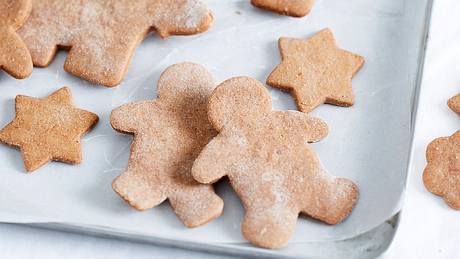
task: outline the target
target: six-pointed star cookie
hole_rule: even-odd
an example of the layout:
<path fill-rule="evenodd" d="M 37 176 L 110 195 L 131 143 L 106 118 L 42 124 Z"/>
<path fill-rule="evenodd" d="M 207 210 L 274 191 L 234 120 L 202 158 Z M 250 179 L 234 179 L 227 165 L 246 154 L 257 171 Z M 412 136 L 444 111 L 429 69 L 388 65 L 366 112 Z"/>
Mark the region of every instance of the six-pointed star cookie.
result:
<path fill-rule="evenodd" d="M 30 172 L 35 170 L 52 160 L 66 162 L 72 164 L 80 163 L 82 159 L 82 153 L 80 143 L 80 138 L 94 126 L 98 120 L 98 116 L 90 112 L 75 108 L 72 103 L 70 88 L 64 87 L 54 93 L 46 98 L 40 99 L 20 95 L 16 97 L 16 115 L 15 119 L 0 131 L 0 142 L 19 148 L 22 152 L 26 170 Z"/>
<path fill-rule="evenodd" d="M 304 40 L 289 38 L 280 38 L 279 45 L 282 57 L 282 62 L 271 74 L 267 80 L 267 84 L 271 86 L 291 91 L 296 99 L 299 110 L 303 112 L 310 112 L 318 106 L 324 103 L 334 104 L 341 106 L 350 106 L 354 104 L 354 95 L 352 90 L 351 79 L 360 69 L 364 63 L 364 58 L 360 56 L 338 48 L 332 33 L 329 29 L 324 29 L 308 40 Z"/>
<path fill-rule="evenodd" d="M 254 6 L 281 14 L 296 17 L 302 17 L 307 15 L 310 11 L 314 3 L 314 0 L 251 0 L 251 2 Z"/>

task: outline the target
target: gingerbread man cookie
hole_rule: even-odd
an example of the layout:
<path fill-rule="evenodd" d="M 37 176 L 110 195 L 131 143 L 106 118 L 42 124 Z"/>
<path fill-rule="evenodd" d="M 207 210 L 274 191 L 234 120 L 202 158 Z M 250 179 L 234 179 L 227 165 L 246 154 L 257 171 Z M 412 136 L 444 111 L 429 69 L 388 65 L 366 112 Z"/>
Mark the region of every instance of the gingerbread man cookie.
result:
<path fill-rule="evenodd" d="M 16 32 L 26 21 L 29 16 L 32 6 L 31 0 L 0 0 L 0 69 L 2 69 L 12 76 L 18 79 L 22 79 L 28 77 L 32 72 L 33 66 L 30 54 L 25 44 Z"/>
<path fill-rule="evenodd" d="M 34 65 L 41 67 L 47 67 L 55 55 L 57 48 L 70 49 L 64 68 L 67 72 L 91 82 L 111 87 L 120 83 L 124 77 L 135 49 L 150 32 L 156 30 L 162 38 L 172 35 L 189 35 L 206 31 L 212 22 L 212 16 L 205 3 L 200 0 L 100 0 L 71 0 L 67 1 L 57 0 L 36 0 L 33 4 L 33 10 L 30 18 L 20 32 L 30 50 Z"/>
<path fill-rule="evenodd" d="M 314 0 L 251 0 L 251 3 L 255 6 L 260 8 L 278 13 L 284 15 L 296 17 L 304 17 L 310 12 L 312 7 L 314 3 Z"/>
<path fill-rule="evenodd" d="M 98 121 L 98 116 L 90 112 L 75 108 L 72 103 L 70 88 L 64 87 L 44 99 L 39 99 L 20 95 L 16 97 L 16 115 L 15 119 L 0 131 L 0 142 L 19 148 L 21 150 L 25 165 L 26 170 L 30 172 L 34 171 L 48 162 L 54 160 L 74 164 L 80 163 L 82 159 L 82 154 L 80 142 L 81 137 L 93 127 Z"/>
<path fill-rule="evenodd" d="M 134 208 L 141 210 L 145 210 L 156 206 L 168 199 L 175 212 L 187 227 L 195 227 L 207 223 L 221 214 L 223 207 L 223 202 L 214 192 L 212 185 L 198 183 L 191 177 L 191 169 L 193 162 L 201 150 L 216 134 L 207 119 L 207 113 L 206 109 L 208 98 L 215 86 L 212 76 L 201 66 L 190 63 L 182 63 L 170 67 L 162 74 L 158 84 L 158 100 L 144 101 L 125 105 L 113 111 L 111 115 L 111 125 L 118 131 L 134 135 L 128 169 L 113 182 L 113 189 Z"/>
<path fill-rule="evenodd" d="M 267 80 L 267 84 L 274 87 L 286 90 L 291 91 L 296 99 L 299 110 L 303 112 L 310 112 L 321 104 L 326 103 L 342 106 L 350 106 L 354 104 L 354 96 L 351 82 L 352 78 L 360 69 L 364 63 L 364 59 L 360 56 L 338 48 L 332 33 L 329 29 L 324 29 L 308 40 L 304 40 L 289 38 L 281 38 L 279 41 L 279 46 L 282 58 L 282 62 L 271 74 Z"/>
<path fill-rule="evenodd" d="M 245 77 L 238 77 L 226 81 L 216 88 L 210 99 L 208 110 L 210 122 L 219 133 L 203 150 L 193 165 L 192 173 L 194 178 L 202 183 L 211 184 L 226 176 L 242 201 L 246 212 L 242 228 L 244 237 L 256 245 L 268 248 L 278 248 L 286 245 L 294 231 L 299 213 L 303 213 L 329 224 L 337 224 L 346 218 L 352 210 L 357 199 L 358 193 L 357 186 L 351 181 L 330 176 L 322 167 L 320 161 L 308 144 L 322 139 L 328 134 L 327 125 L 321 120 L 300 112 L 292 111 L 272 111 L 270 95 L 263 85 L 256 80 Z"/>

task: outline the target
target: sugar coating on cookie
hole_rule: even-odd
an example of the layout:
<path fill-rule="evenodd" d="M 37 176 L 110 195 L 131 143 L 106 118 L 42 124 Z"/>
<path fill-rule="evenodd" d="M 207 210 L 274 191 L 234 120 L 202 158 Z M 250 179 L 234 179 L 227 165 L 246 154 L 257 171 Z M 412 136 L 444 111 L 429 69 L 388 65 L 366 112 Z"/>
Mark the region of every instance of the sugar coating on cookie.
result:
<path fill-rule="evenodd" d="M 427 165 L 424 171 L 423 180 L 425 187 L 431 192 L 436 195 L 443 197 L 444 201 L 451 207 L 460 211 L 460 131 L 458 131 L 450 137 L 444 137 L 436 139 L 428 145 L 426 153 Z"/>
<path fill-rule="evenodd" d="M 76 108 L 72 103 L 70 88 L 64 87 L 45 98 L 41 99 L 20 95 L 16 97 L 16 118 L 0 131 L 0 142 L 19 148 L 21 150 L 26 170 L 32 172 L 52 160 L 64 162 L 71 164 L 76 164 L 82 162 L 82 154 L 80 140 L 83 135 L 92 129 L 92 128 L 98 121 L 98 117 L 96 114 Z"/>
<path fill-rule="evenodd" d="M 226 176 L 242 201 L 246 212 L 242 228 L 244 237 L 255 245 L 268 248 L 278 248 L 285 246 L 294 232 L 299 212 L 330 224 L 337 224 L 346 218 L 352 210 L 357 199 L 358 193 L 357 186 L 349 180 L 331 177 L 323 168 L 318 158 L 308 143 L 319 141 L 327 135 L 327 125 L 321 120 L 300 112 L 292 111 L 273 111 L 269 94 L 265 87 L 258 81 L 247 77 L 237 77 L 226 81 L 216 88 L 209 101 L 208 112 L 211 123 L 219 133 L 203 150 L 193 165 L 192 173 L 194 178 L 202 183 L 213 183 Z"/>
<path fill-rule="evenodd" d="M 181 63 L 170 67 L 161 75 L 158 85 L 158 99 L 127 104 L 115 109 L 111 115 L 111 124 L 117 131 L 134 135 L 127 171 L 113 181 L 113 189 L 134 208 L 141 210 L 153 208 L 168 199 L 175 212 L 187 227 L 196 227 L 206 223 L 219 216 L 223 208 L 223 201 L 215 194 L 212 185 L 199 183 L 192 178 L 191 169 L 193 162 L 201 150 L 216 134 L 208 120 L 206 111 L 208 99 L 215 86 L 212 76 L 206 69 L 199 65 L 191 63 Z"/>
<path fill-rule="evenodd" d="M 0 68 L 12 76 L 18 79 L 22 79 L 28 77 L 32 72 L 33 66 L 30 54 L 24 42 L 16 32 L 26 21 L 31 11 L 32 5 L 32 0 L 0 0 Z"/>
<path fill-rule="evenodd" d="M 360 70 L 364 63 L 364 58 L 360 56 L 338 48 L 332 33 L 329 29 L 324 29 L 309 39 L 305 40 L 290 38 L 280 38 L 279 45 L 282 61 L 268 77 L 267 82 L 270 86 L 286 90 L 291 91 L 295 98 L 300 111 L 305 112 L 310 112 L 320 105 L 324 103 L 332 104 L 340 106 L 349 106 L 353 105 L 355 99 L 352 87 L 351 81 L 354 75 Z"/>
<path fill-rule="evenodd" d="M 278 13 L 284 15 L 296 17 L 303 17 L 307 15 L 311 10 L 315 0 L 251 0 L 251 3 L 255 6 L 260 8 Z"/>
<path fill-rule="evenodd" d="M 157 31 L 161 37 L 167 37 L 171 35 L 187 35 L 199 33 L 208 29 L 212 22 L 212 15 L 203 1 L 199 0 L 86 0 L 82 1 L 76 0 L 65 1 L 59 0 L 36 0 L 33 4 L 33 10 L 30 18 L 20 32 L 31 53 L 34 65 L 41 67 L 45 67 L 49 65 L 56 53 L 57 48 L 70 49 L 64 68 L 69 73 L 86 80 L 109 87 L 119 84 L 125 76 L 132 56 L 136 48 L 145 37 L 152 31 Z"/>

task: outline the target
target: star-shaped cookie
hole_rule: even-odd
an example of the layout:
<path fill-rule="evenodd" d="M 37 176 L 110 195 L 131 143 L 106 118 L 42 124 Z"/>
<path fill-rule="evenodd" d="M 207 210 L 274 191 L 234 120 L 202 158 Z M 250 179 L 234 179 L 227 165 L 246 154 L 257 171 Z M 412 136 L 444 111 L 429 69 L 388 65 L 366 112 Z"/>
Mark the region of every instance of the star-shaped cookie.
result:
<path fill-rule="evenodd" d="M 314 3 L 314 0 L 251 0 L 251 3 L 255 6 L 260 8 L 278 13 L 284 15 L 295 17 L 302 17 L 307 15 L 310 11 Z"/>
<path fill-rule="evenodd" d="M 98 121 L 98 116 L 90 112 L 75 108 L 72 102 L 70 88 L 64 87 L 43 99 L 39 99 L 20 95 L 16 97 L 16 118 L 0 131 L 0 142 L 16 147 L 20 149 L 24 160 L 25 168 L 28 172 L 32 172 L 52 160 L 75 164 L 80 163 L 82 159 L 82 153 L 80 143 L 80 138 L 94 126 Z"/>
<path fill-rule="evenodd" d="M 282 58 L 282 63 L 272 72 L 267 80 L 268 85 L 285 90 L 292 91 L 297 103 L 299 110 L 303 112 L 310 112 L 323 103 L 327 103 L 342 106 L 350 106 L 354 104 L 354 96 L 351 82 L 352 78 L 360 69 L 364 63 L 364 58 L 360 56 L 338 48 L 332 33 L 330 29 L 324 29 L 309 39 L 305 40 L 289 38 L 281 38 L 279 41 L 279 46 Z"/>

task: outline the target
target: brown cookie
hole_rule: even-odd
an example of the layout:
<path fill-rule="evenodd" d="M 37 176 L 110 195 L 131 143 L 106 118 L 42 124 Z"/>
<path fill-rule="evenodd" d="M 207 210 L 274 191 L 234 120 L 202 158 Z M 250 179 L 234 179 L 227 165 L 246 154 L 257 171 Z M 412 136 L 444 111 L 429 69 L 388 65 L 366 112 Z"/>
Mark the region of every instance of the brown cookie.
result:
<path fill-rule="evenodd" d="M 458 114 L 460 114 L 460 94 L 457 95 L 448 100 L 448 104 L 449 108 Z"/>
<path fill-rule="evenodd" d="M 360 69 L 364 63 L 364 59 L 360 56 L 338 48 L 332 33 L 329 29 L 324 29 L 308 40 L 304 40 L 289 38 L 280 38 L 279 45 L 283 62 L 272 72 L 267 80 L 267 84 L 274 87 L 290 91 L 292 92 L 296 100 L 299 110 L 303 112 L 310 112 L 323 103 L 327 103 L 342 106 L 350 106 L 354 104 L 354 96 L 351 82 L 352 78 Z"/>
<path fill-rule="evenodd" d="M 32 6 L 31 0 L 0 0 L 0 69 L 2 69 L 12 76 L 18 79 L 22 79 L 28 77 L 32 72 L 33 66 L 30 54 L 24 42 L 16 32 L 26 21 L 29 16 Z"/>
<path fill-rule="evenodd" d="M 20 95 L 16 97 L 16 118 L 0 131 L 0 142 L 19 148 L 21 150 L 27 172 L 32 172 L 52 160 L 75 164 L 82 162 L 82 154 L 80 142 L 82 135 L 91 130 L 94 125 L 98 122 L 98 116 L 90 112 L 75 108 L 72 102 L 70 88 L 64 87 L 43 99 L 39 99 Z"/>
<path fill-rule="evenodd" d="M 293 233 L 299 213 L 305 214 L 329 224 L 337 224 L 349 215 L 357 199 L 358 193 L 357 187 L 352 181 L 332 177 L 327 174 L 313 150 L 309 147 L 308 143 L 319 141 L 327 135 L 327 125 L 321 120 L 296 111 L 272 111 L 270 95 L 261 83 L 253 79 L 245 77 L 238 77 L 226 81 L 216 88 L 209 101 L 208 112 L 211 123 L 219 133 L 203 150 L 195 162 L 192 171 L 193 177 L 201 183 L 211 184 L 226 176 L 242 201 L 246 211 L 242 230 L 245 238 L 256 245 L 268 248 L 278 248 L 286 245 Z"/>
<path fill-rule="evenodd" d="M 170 67 L 162 74 L 158 84 L 158 100 L 144 101 L 124 105 L 112 112 L 111 121 L 113 128 L 120 132 L 134 135 L 134 139 L 131 149 L 131 154 L 127 170 L 113 182 L 113 189 L 134 208 L 141 210 L 153 208 L 168 199 L 175 212 L 187 227 L 197 227 L 212 220 L 221 214 L 223 207 L 223 202 L 214 192 L 212 185 L 198 183 L 191 177 L 191 169 L 193 162 L 201 150 L 216 134 L 207 119 L 207 114 L 206 110 L 208 98 L 215 86 L 212 76 L 202 66 L 190 63 L 181 63 Z"/>
<path fill-rule="evenodd" d="M 436 139 L 429 144 L 427 148 L 426 155 L 427 161 L 428 163 L 424 171 L 423 178 L 424 184 L 427 189 L 434 194 L 443 197 L 445 202 L 451 207 L 460 211 L 460 131 L 458 131 L 450 137 L 445 137 Z"/>
<path fill-rule="evenodd" d="M 315 0 L 251 0 L 251 3 L 255 6 L 260 8 L 278 13 L 284 15 L 296 17 L 303 17 L 307 15 L 311 10 Z"/>
<path fill-rule="evenodd" d="M 64 68 L 67 72 L 91 82 L 111 87 L 120 83 L 124 77 L 135 49 L 146 36 L 153 30 L 158 31 L 161 37 L 167 37 L 171 35 L 189 35 L 206 31 L 212 22 L 212 16 L 205 3 L 200 0 L 88 0 L 81 1 L 77 0 L 63 1 L 59 0 L 35 0 L 33 6 L 31 17 L 20 32 L 31 52 L 34 65 L 41 67 L 47 67 L 55 55 L 57 48 L 70 49 Z"/>

